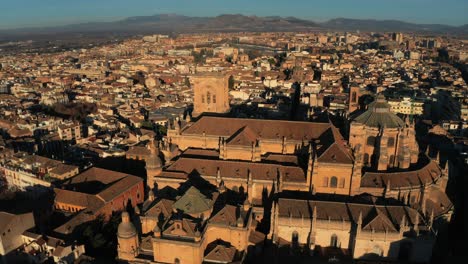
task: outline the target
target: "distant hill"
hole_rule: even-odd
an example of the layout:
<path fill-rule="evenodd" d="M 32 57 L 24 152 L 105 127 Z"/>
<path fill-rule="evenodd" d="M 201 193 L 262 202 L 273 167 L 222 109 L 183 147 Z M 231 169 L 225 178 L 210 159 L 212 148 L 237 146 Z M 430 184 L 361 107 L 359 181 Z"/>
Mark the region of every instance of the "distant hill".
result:
<path fill-rule="evenodd" d="M 306 31 L 320 28 L 318 24 L 311 21 L 303 20 L 291 17 L 286 18 L 280 17 L 263 17 L 239 15 L 222 15 L 215 17 L 193 17 L 165 14 L 160 15 L 130 17 L 119 21 L 111 22 L 99 22 L 85 23 L 54 27 L 32 28 L 27 28 L 8 30 L 0 30 L 0 37 L 5 36 L 25 36 L 37 36 L 46 34 L 67 33 L 91 33 L 104 32 L 141 34 L 160 33 L 220 32 L 246 31 L 253 32 L 280 31 Z"/>
<path fill-rule="evenodd" d="M 81 38 L 87 35 L 123 36 L 159 33 L 167 34 L 172 33 L 228 32 L 252 32 L 285 31 L 293 32 L 325 30 L 350 31 L 360 30 L 382 32 L 391 31 L 464 34 L 468 34 L 468 24 L 458 27 L 435 24 L 417 24 L 393 20 L 368 20 L 339 18 L 320 23 L 293 17 L 286 17 L 272 16 L 268 17 L 248 16 L 237 14 L 229 14 L 212 17 L 193 17 L 170 14 L 158 14 L 160 15 L 130 17 L 122 20 L 111 22 L 94 22 L 52 27 L 24 28 L 20 29 L 0 30 L 0 40 L 19 40 L 40 38 L 44 39 L 60 35 L 77 36 Z"/>
<path fill-rule="evenodd" d="M 442 33 L 452 32 L 455 33 L 458 31 L 462 31 L 466 30 L 466 25 L 459 27 L 452 26 L 439 24 L 418 24 L 405 22 L 397 20 L 389 20 L 357 19 L 340 18 L 336 18 L 321 24 L 321 26 L 331 29 L 354 31 L 356 30 L 367 31 L 386 32 L 390 31 L 409 32 L 419 32 Z"/>

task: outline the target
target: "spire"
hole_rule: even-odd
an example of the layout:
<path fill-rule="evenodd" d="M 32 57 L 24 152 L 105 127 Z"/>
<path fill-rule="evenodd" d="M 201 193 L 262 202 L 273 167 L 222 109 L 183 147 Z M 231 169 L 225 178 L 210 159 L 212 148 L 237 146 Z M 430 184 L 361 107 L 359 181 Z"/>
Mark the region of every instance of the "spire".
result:
<path fill-rule="evenodd" d="M 385 196 L 388 196 L 388 194 L 391 190 L 390 179 L 388 179 L 385 187 Z"/>
<path fill-rule="evenodd" d="M 413 229 L 414 229 L 417 235 L 419 235 L 419 228 L 420 218 L 420 214 L 418 213 L 417 212 L 416 216 Z"/>
<path fill-rule="evenodd" d="M 224 193 L 226 190 L 225 185 L 223 180 L 220 181 L 222 182 L 220 182 L 218 190 L 221 192 L 219 193 Z"/>
<path fill-rule="evenodd" d="M 421 205 L 421 211 L 423 215 L 427 216 L 426 208 L 427 202 L 427 200 L 425 188 L 425 184 L 424 184 L 422 192 L 422 195 L 421 200 L 422 198 Z"/>
<path fill-rule="evenodd" d="M 239 215 L 236 222 L 237 222 L 236 225 L 237 223 L 237 227 L 244 227 L 244 221 L 242 217 L 241 210 L 240 206 L 239 208 Z"/>
<path fill-rule="evenodd" d="M 403 215 L 401 220 L 399 230 L 400 228 L 400 234 L 402 235 L 406 228 L 406 219 L 405 215 Z"/>
<path fill-rule="evenodd" d="M 221 181 L 221 174 L 220 169 L 221 168 L 217 167 L 216 178 L 217 183 L 219 184 Z"/>
<path fill-rule="evenodd" d="M 244 211 L 248 211 L 249 210 L 251 205 L 250 204 L 248 197 L 246 197 L 246 199 L 244 201 L 243 205 L 243 209 Z"/>
<path fill-rule="evenodd" d="M 152 139 L 151 138 L 150 145 L 150 150 L 152 155 L 159 155 L 159 141 Z"/>
<path fill-rule="evenodd" d="M 128 223 L 130 222 L 129 217 L 129 213 L 127 211 L 123 211 L 125 212 L 122 212 L 121 219 L 122 217 L 122 223 Z"/>
<path fill-rule="evenodd" d="M 432 209 L 429 219 L 429 228 L 433 228 L 432 227 L 434 220 L 434 209 Z"/>

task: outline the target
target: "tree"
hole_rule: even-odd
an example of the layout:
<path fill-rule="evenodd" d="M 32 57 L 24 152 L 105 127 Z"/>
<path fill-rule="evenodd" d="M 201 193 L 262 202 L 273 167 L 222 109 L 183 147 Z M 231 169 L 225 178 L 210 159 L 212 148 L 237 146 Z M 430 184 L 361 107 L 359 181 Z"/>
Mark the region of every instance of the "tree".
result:
<path fill-rule="evenodd" d="M 274 58 L 269 58 L 268 61 L 270 64 L 271 66 L 272 64 L 272 66 L 276 64 L 276 62 Z"/>
<path fill-rule="evenodd" d="M 141 123 L 141 127 L 143 128 L 152 130 L 153 128 L 153 123 L 150 121 L 142 121 Z"/>
<path fill-rule="evenodd" d="M 166 126 L 161 125 L 157 124 L 156 123 L 156 127 L 155 129 L 157 133 L 158 137 L 158 138 L 162 138 L 167 135 L 167 130 Z"/>

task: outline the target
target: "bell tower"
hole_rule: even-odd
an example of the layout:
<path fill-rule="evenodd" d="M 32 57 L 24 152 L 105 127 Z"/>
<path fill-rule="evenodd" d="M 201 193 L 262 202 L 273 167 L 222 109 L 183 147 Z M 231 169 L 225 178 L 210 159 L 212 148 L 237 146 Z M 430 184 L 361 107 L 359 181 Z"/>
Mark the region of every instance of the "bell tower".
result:
<path fill-rule="evenodd" d="M 162 173 L 162 162 L 159 156 L 160 155 L 159 150 L 159 146 L 158 142 L 153 139 L 148 143 L 147 147 L 150 151 L 150 155 L 146 160 L 146 167 L 145 165 L 147 176 L 147 185 L 149 189 L 149 190 L 153 190 L 154 187 L 156 182 L 155 179 L 158 176 Z"/>
<path fill-rule="evenodd" d="M 359 97 L 361 96 L 360 91 L 360 87 L 358 86 L 351 86 L 350 89 L 348 110 L 350 114 L 359 108 Z"/>
<path fill-rule="evenodd" d="M 122 222 L 119 224 L 117 233 L 118 245 L 118 258 L 124 260 L 133 260 L 139 253 L 139 240 L 137 231 L 135 227 L 131 221 L 128 212 L 124 211 L 122 214 Z"/>
<path fill-rule="evenodd" d="M 196 117 L 203 113 L 227 113 L 230 109 L 229 102 L 228 79 L 226 75 L 222 73 L 217 72 L 215 73 L 200 73 L 192 76 L 191 78 L 194 96 L 193 100 L 194 104 L 194 110 L 192 116 Z"/>

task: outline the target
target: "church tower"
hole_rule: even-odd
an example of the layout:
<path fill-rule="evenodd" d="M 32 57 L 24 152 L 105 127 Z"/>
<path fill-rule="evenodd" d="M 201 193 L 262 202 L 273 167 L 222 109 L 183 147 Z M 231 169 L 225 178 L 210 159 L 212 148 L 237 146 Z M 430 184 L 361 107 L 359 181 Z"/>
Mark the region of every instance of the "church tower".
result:
<path fill-rule="evenodd" d="M 162 173 L 162 162 L 159 156 L 160 155 L 159 150 L 158 142 L 153 139 L 148 143 L 147 147 L 150 151 L 150 156 L 146 160 L 147 185 L 149 189 L 149 190 L 153 190 L 156 182 L 155 179 L 158 176 Z"/>
<path fill-rule="evenodd" d="M 351 113 L 358 109 L 359 107 L 359 97 L 361 96 L 360 87 L 358 86 L 351 86 L 350 88 L 349 101 L 348 108 L 348 112 Z"/>
<path fill-rule="evenodd" d="M 194 101 L 194 110 L 192 114 L 193 117 L 196 117 L 205 112 L 210 113 L 224 113 L 228 112 L 230 108 L 229 102 L 228 78 L 225 74 L 216 72 L 218 73 L 202 73 L 192 76 L 191 78 L 194 96 L 193 103 Z"/>
<path fill-rule="evenodd" d="M 137 230 L 131 221 L 128 212 L 123 211 L 122 214 L 122 222 L 119 224 L 117 232 L 118 244 L 118 258 L 124 260 L 132 260 L 138 255 L 139 249 L 139 242 Z"/>

